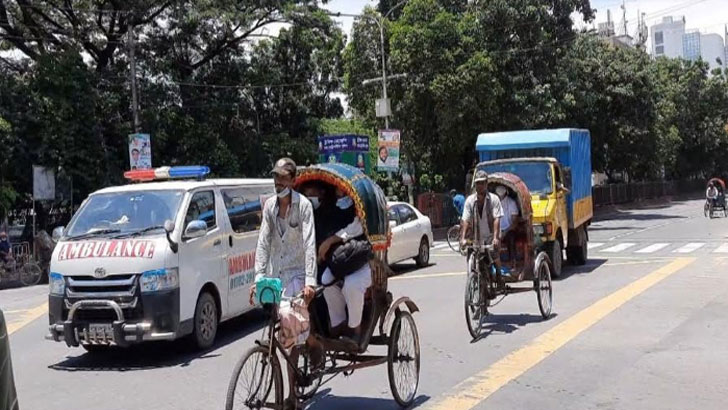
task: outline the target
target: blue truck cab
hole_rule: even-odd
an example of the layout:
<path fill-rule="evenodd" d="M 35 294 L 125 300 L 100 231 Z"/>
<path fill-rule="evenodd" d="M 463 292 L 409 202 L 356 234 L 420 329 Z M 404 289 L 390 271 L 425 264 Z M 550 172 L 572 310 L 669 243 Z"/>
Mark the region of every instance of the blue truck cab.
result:
<path fill-rule="evenodd" d="M 588 236 L 587 229 L 593 217 L 593 208 L 591 184 L 591 151 L 589 130 L 579 129 L 546 129 L 537 130 L 485 133 L 478 136 L 476 146 L 480 162 L 476 167 L 489 173 L 498 172 L 508 172 L 518 175 L 527 185 L 532 195 L 533 220 L 535 235 L 541 246 L 548 253 L 552 263 L 552 276 L 560 276 L 564 249 L 566 249 L 567 258 L 571 263 L 582 265 L 587 262 Z"/>

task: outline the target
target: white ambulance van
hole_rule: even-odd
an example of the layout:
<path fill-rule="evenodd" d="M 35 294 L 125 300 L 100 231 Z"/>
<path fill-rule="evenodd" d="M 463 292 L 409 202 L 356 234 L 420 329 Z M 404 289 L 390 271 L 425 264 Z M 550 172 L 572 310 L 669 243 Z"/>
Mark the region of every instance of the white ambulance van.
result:
<path fill-rule="evenodd" d="M 50 340 L 83 347 L 90 351 L 101 350 L 111 345 L 127 346 L 132 343 L 154 340 L 171 340 L 189 335 L 200 349 L 213 345 L 219 323 L 253 309 L 248 300 L 248 289 L 254 278 L 255 251 L 264 200 L 275 192 L 272 179 L 204 179 L 210 168 L 196 166 L 127 171 L 125 177 L 134 183 L 122 186 L 106 188 L 93 193 L 82 204 L 67 227 L 53 231 L 58 242 L 52 256 L 49 279 L 49 304 Z"/>

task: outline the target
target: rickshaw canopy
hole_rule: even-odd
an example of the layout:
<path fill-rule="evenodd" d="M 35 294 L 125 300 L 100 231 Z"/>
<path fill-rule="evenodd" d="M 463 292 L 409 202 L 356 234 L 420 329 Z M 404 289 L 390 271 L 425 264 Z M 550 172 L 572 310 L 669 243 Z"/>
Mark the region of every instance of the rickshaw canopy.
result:
<path fill-rule="evenodd" d="M 488 184 L 490 188 L 496 185 L 503 185 L 516 193 L 517 197 L 517 202 L 523 219 L 531 222 L 532 214 L 531 199 L 531 195 L 527 186 L 516 174 L 497 172 L 488 175 Z"/>
<path fill-rule="evenodd" d="M 708 181 L 707 185 L 709 185 L 712 183 L 719 185 L 720 185 L 723 190 L 725 190 L 726 186 L 724 181 L 720 178 L 713 178 Z"/>
<path fill-rule="evenodd" d="M 332 185 L 342 190 L 354 201 L 357 215 L 361 220 L 367 236 L 374 250 L 384 250 L 388 248 L 390 241 L 387 212 L 386 199 L 384 192 L 377 184 L 359 169 L 345 164 L 335 163 L 327 163 L 300 168 L 296 179 L 295 188 L 299 189 L 306 181 L 321 181 Z"/>

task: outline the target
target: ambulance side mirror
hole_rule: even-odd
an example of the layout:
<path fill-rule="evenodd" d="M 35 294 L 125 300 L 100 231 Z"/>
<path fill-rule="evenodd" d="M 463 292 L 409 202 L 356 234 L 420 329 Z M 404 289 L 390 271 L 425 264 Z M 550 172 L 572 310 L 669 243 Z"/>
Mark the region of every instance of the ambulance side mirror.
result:
<path fill-rule="evenodd" d="M 58 242 L 63 235 L 63 234 L 65 227 L 61 226 L 54 228 L 52 232 L 52 239 L 54 242 Z"/>
<path fill-rule="evenodd" d="M 164 223 L 164 229 L 166 233 L 166 237 L 169 243 L 170 247 L 171 250 L 175 253 L 177 253 L 178 249 L 178 244 L 172 240 L 171 235 L 175 228 L 175 224 L 174 222 L 170 220 L 166 220 Z"/>

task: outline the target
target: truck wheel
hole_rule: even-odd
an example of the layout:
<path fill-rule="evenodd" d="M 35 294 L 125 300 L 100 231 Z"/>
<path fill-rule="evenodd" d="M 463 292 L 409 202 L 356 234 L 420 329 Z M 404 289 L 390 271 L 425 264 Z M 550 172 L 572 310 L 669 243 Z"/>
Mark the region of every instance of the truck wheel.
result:
<path fill-rule="evenodd" d="M 557 240 L 546 246 L 546 250 L 548 254 L 551 261 L 551 276 L 554 278 L 559 278 L 561 275 L 563 260 L 563 254 L 560 242 Z"/>
<path fill-rule="evenodd" d="M 217 306 L 215 300 L 211 294 L 207 292 L 203 292 L 198 299 L 195 311 L 193 336 L 195 345 L 198 349 L 203 350 L 212 346 L 214 342 L 218 326 Z"/>
<path fill-rule="evenodd" d="M 588 257 L 588 245 L 586 235 L 583 226 L 575 232 L 577 236 L 577 246 L 567 247 L 567 258 L 569 262 L 575 265 L 585 265 L 587 261 Z"/>

